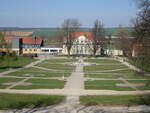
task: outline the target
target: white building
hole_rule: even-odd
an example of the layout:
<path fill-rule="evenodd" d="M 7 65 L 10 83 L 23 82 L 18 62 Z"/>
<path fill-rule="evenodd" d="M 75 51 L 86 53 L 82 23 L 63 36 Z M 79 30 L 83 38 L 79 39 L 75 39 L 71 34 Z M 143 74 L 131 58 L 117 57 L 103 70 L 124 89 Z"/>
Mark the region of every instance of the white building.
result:
<path fill-rule="evenodd" d="M 94 35 L 90 32 L 76 32 L 73 34 L 74 40 L 70 51 L 70 55 L 93 55 L 93 46 L 92 42 Z M 121 50 L 119 50 L 113 47 L 109 47 L 109 44 L 107 48 L 105 48 L 105 50 L 101 48 L 101 45 L 99 45 L 99 47 L 96 53 L 96 55 L 100 55 L 104 54 L 110 56 L 112 56 L 123 55 L 123 51 Z M 62 53 L 66 55 L 68 54 L 68 52 L 66 44 L 64 42 L 63 49 Z M 111 38 L 115 41 L 117 38 L 118 37 L 113 37 Z M 108 38 L 107 36 L 106 38 Z"/>
<path fill-rule="evenodd" d="M 93 55 L 93 47 L 92 42 L 93 34 L 89 32 L 76 32 L 73 34 L 75 38 L 74 39 L 70 52 L 71 55 Z M 63 46 L 63 54 L 68 54 L 68 51 L 65 43 Z M 100 47 L 96 53 L 96 55 L 100 55 Z"/>

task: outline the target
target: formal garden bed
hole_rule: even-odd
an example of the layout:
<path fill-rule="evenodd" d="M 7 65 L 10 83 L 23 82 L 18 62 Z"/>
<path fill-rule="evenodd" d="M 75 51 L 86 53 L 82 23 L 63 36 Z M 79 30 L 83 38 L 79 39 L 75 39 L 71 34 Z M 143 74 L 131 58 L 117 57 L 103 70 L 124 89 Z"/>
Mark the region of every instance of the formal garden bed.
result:
<path fill-rule="evenodd" d="M 129 83 L 136 84 L 145 84 L 142 86 L 138 86 L 137 89 L 142 90 L 150 90 L 150 80 L 128 80 Z"/>
<path fill-rule="evenodd" d="M 49 63 L 60 63 L 73 62 L 77 62 L 79 60 L 77 59 L 48 59 L 50 60 L 45 60 L 44 63 L 46 62 Z"/>
<path fill-rule="evenodd" d="M 63 71 L 73 71 L 75 68 L 75 66 L 73 66 L 65 64 L 53 64 L 45 63 L 41 63 L 37 65 L 37 66 L 46 68 L 56 70 L 60 71 L 58 70 Z"/>
<path fill-rule="evenodd" d="M 90 81 L 85 81 L 85 89 L 100 90 L 109 90 L 124 91 L 132 91 L 135 90 L 130 87 L 125 87 L 117 86 L 117 84 L 126 84 L 122 81 L 118 80 L 88 80 Z"/>
<path fill-rule="evenodd" d="M 14 94 L 0 93 L 0 109 L 17 109 L 28 108 L 32 108 L 46 106 L 57 104 L 58 104 L 66 99 L 65 98 L 64 96 L 60 96 L 52 95 L 51 96 L 47 95 L 41 95 L 25 94 Z"/>
<path fill-rule="evenodd" d="M 98 96 L 95 95 L 91 96 L 81 96 L 80 99 L 80 103 L 86 105 L 93 105 L 108 106 L 129 106 L 144 105 L 150 105 L 150 96 L 148 95 L 104 95 Z"/>
<path fill-rule="evenodd" d="M 22 78 L 12 78 L 4 77 L 0 77 L 0 89 L 3 89 L 8 87 L 12 85 L 12 84 L 16 84 L 15 83 L 20 81 L 24 79 Z"/>
<path fill-rule="evenodd" d="M 6 71 L 10 69 L 20 68 L 32 62 L 36 61 L 36 59 L 26 57 L 20 56 L 13 57 L 7 56 L 5 59 L 5 57 L 0 59 L 0 72 Z"/>
<path fill-rule="evenodd" d="M 96 78 L 104 78 L 108 79 L 106 78 L 111 79 L 117 79 L 121 78 L 128 79 L 150 79 L 150 76 L 146 76 L 142 74 L 134 73 L 99 73 L 95 74 L 85 74 L 85 77 Z"/>
<path fill-rule="evenodd" d="M 127 66 L 123 65 L 92 65 L 88 66 L 85 66 L 84 68 L 84 72 L 89 72 L 102 71 L 114 70 L 119 69 L 124 69 L 129 68 Z"/>
<path fill-rule="evenodd" d="M 52 71 L 44 70 L 37 68 L 32 67 L 30 68 L 25 68 L 18 71 L 7 74 L 8 76 L 12 76 L 25 77 L 64 77 L 62 76 L 67 77 L 71 75 L 71 73 L 67 72 L 62 72 Z"/>
<path fill-rule="evenodd" d="M 13 89 L 60 89 L 64 88 L 65 82 L 66 81 L 54 79 L 38 79 L 32 78 L 34 79 L 30 79 L 24 82 L 27 83 L 32 83 L 30 85 L 26 85 L 22 84 L 23 85 L 18 85 L 12 88 Z"/>
<path fill-rule="evenodd" d="M 120 64 L 120 62 L 115 60 L 110 59 L 106 58 L 108 59 L 85 59 L 84 62 L 96 63 L 100 63 L 113 64 Z"/>

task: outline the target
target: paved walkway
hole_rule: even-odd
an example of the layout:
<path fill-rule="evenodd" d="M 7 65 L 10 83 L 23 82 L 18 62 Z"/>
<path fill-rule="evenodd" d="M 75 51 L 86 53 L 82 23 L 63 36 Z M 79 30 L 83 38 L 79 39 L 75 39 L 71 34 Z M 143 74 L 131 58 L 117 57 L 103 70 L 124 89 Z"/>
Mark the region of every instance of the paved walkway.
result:
<path fill-rule="evenodd" d="M 142 92 L 136 91 L 123 91 L 107 90 L 77 90 L 71 89 L 69 90 L 65 89 L 67 90 L 63 89 L 37 89 L 25 90 L 7 89 L 0 89 L 0 93 L 12 93 L 27 94 L 39 94 L 54 95 L 60 95 L 71 96 L 75 96 L 90 95 L 129 95 L 144 94 L 150 94 L 150 90 L 140 91 Z"/>
<path fill-rule="evenodd" d="M 79 61 L 80 62 L 76 63 L 76 67 L 75 72 L 72 73 L 72 74 L 68 79 L 64 89 L 65 90 L 69 91 L 68 95 L 67 93 L 67 98 L 66 102 L 69 104 L 75 105 L 73 104 L 79 104 L 79 96 L 82 89 L 83 91 L 84 87 L 84 81 L 83 66 L 83 59 L 79 59 Z"/>

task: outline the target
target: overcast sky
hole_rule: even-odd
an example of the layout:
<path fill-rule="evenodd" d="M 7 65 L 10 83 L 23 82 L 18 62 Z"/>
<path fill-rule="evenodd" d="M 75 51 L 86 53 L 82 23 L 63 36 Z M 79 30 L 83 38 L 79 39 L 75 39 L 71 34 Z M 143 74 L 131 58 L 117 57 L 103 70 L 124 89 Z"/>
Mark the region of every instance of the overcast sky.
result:
<path fill-rule="evenodd" d="M 98 19 L 102 20 L 106 28 L 107 27 L 116 27 L 120 24 L 124 25 L 125 26 L 129 26 L 131 25 L 130 20 L 136 16 L 137 11 L 136 6 L 134 2 L 134 0 L 0 0 L 0 27 L 59 27 L 62 23 L 64 19 L 71 18 L 75 18 L 79 19 L 82 25 L 82 27 L 91 27 L 93 24 L 94 19 Z"/>

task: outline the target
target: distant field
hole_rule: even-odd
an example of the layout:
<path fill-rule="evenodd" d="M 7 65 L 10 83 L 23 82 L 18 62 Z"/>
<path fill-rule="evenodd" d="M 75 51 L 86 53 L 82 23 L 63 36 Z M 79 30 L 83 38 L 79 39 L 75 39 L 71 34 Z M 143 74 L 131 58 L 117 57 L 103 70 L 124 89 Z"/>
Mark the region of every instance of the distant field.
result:
<path fill-rule="evenodd" d="M 49 28 L 47 29 L 43 29 L 35 30 L 33 34 L 33 35 L 40 36 L 52 36 L 58 33 L 58 29 L 54 28 Z M 105 31 L 106 35 L 112 34 L 110 35 L 116 35 L 117 33 L 118 28 L 105 28 Z M 89 32 L 92 30 L 89 28 L 82 28 L 78 31 L 83 32 Z M 133 29 L 131 28 L 127 28 L 129 32 L 133 31 Z"/>
<path fill-rule="evenodd" d="M 31 32 L 29 31 L 33 32 L 33 35 L 40 36 L 51 36 L 55 35 L 58 31 L 58 29 L 56 28 L 8 28 L 7 27 L 7 31 L 15 31 L 20 32 L 18 31 L 25 32 Z M 112 28 L 105 28 L 105 31 L 106 35 L 112 34 L 110 35 L 116 35 L 117 33 L 118 28 L 116 27 Z M 90 32 L 91 30 L 91 28 L 82 28 L 78 31 L 83 32 Z M 131 31 L 132 33 L 133 29 L 128 27 L 127 28 L 130 33 Z M 2 31 L 6 30 L 5 28 L 0 28 L 0 31 Z"/>

